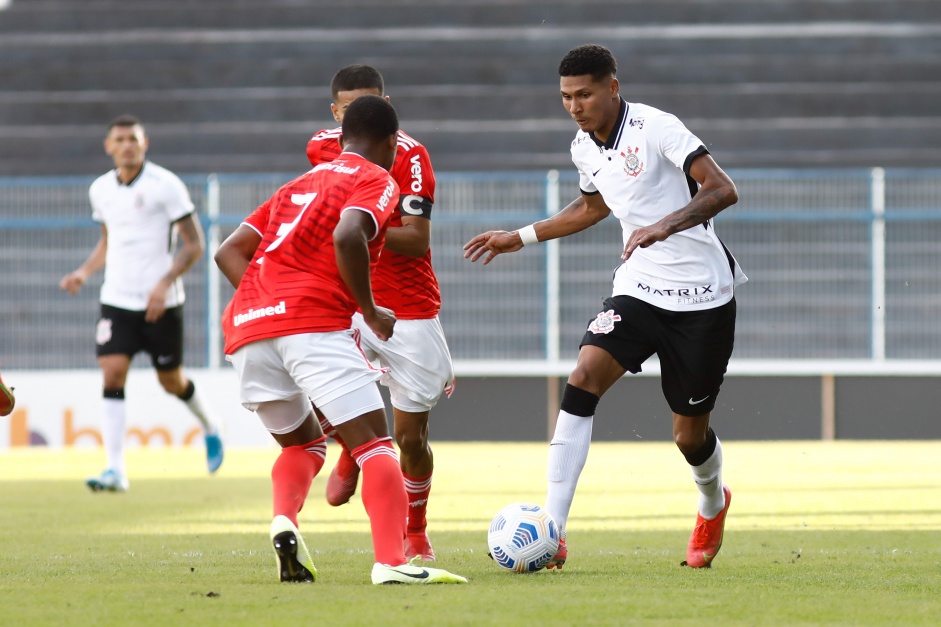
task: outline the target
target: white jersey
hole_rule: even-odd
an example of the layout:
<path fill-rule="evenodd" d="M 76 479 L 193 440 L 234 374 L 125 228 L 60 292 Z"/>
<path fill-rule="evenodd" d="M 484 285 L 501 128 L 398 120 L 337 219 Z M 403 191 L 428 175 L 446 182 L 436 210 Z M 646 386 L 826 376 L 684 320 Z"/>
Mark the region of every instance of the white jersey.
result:
<path fill-rule="evenodd" d="M 688 174 L 690 165 L 695 157 L 708 152 L 701 141 L 674 116 L 644 104 L 626 102 L 622 99 L 619 115 L 606 144 L 590 133 L 579 131 L 571 146 L 572 159 L 579 171 L 581 191 L 586 195 L 600 193 L 613 214 L 621 222 L 625 246 L 633 230 L 650 225 L 688 204 L 699 185 Z M 733 299 L 733 287 L 748 280 L 716 234 L 710 219 L 704 224 L 675 234 L 647 248 L 639 248 L 614 272 L 613 295 L 630 295 L 660 308 L 675 311 L 703 310 L 720 306 Z"/>
<path fill-rule="evenodd" d="M 93 211 L 93 219 L 107 227 L 107 251 L 104 278 L 100 296 L 100 303 L 132 311 L 146 311 L 149 294 L 154 286 L 172 267 L 176 238 L 175 221 L 193 213 L 194 205 L 183 182 L 169 170 L 150 162 L 145 162 L 141 172 L 129 185 L 121 183 L 115 169 L 93 181 L 88 192 Z M 167 292 L 166 307 L 173 307 L 183 304 L 185 298 L 182 279 L 178 278 Z"/>

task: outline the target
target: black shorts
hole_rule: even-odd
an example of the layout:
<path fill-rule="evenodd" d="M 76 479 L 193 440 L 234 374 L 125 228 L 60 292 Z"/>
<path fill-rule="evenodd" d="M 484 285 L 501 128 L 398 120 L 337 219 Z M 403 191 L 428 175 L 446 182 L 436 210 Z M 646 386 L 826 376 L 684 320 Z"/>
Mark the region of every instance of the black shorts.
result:
<path fill-rule="evenodd" d="M 673 413 L 688 416 L 699 416 L 713 410 L 733 350 L 736 312 L 735 300 L 716 308 L 689 312 L 677 312 L 662 309 L 630 296 L 616 296 L 605 299 L 603 310 L 589 325 L 580 345 L 598 346 L 609 352 L 619 364 L 632 373 L 640 373 L 643 362 L 655 353 L 659 356 L 661 367 L 661 384 L 664 395 Z"/>
<path fill-rule="evenodd" d="M 183 305 L 167 309 L 161 318 L 153 323 L 145 322 L 145 311 L 132 311 L 102 304 L 101 313 L 96 332 L 96 353 L 98 357 L 117 354 L 122 354 L 132 357 L 142 350 L 150 353 L 152 363 L 157 370 L 166 371 L 177 369 L 183 363 Z"/>

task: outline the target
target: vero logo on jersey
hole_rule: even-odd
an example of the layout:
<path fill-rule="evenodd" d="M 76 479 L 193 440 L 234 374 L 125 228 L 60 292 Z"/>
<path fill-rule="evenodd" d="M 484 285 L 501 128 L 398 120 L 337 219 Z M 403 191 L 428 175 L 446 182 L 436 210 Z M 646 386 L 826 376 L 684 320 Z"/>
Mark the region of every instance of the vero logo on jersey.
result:
<path fill-rule="evenodd" d="M 423 190 L 423 175 L 420 160 L 420 155 L 416 154 L 410 160 L 411 166 L 410 171 L 413 179 L 410 186 L 412 191 L 417 193 Z"/>
<path fill-rule="evenodd" d="M 235 314 L 233 318 L 233 324 L 237 327 L 244 323 L 269 316 L 282 315 L 286 313 L 286 306 L 283 300 L 278 305 L 257 309 L 250 309 L 243 313 Z"/>
<path fill-rule="evenodd" d="M 392 198 L 392 194 L 395 188 L 395 183 L 390 178 L 390 181 L 383 193 L 377 204 L 377 208 L 378 208 L 380 212 L 384 211 L 388 208 Z"/>

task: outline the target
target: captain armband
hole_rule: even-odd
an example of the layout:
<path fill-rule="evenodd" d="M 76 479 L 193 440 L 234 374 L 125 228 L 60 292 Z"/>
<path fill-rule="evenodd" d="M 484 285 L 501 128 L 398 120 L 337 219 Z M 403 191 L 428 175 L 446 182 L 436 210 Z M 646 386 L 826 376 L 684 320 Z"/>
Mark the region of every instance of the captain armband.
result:
<path fill-rule="evenodd" d="M 429 198 L 417 195 L 403 195 L 401 198 L 400 207 L 401 215 L 406 216 L 412 216 L 430 219 L 433 203 Z"/>

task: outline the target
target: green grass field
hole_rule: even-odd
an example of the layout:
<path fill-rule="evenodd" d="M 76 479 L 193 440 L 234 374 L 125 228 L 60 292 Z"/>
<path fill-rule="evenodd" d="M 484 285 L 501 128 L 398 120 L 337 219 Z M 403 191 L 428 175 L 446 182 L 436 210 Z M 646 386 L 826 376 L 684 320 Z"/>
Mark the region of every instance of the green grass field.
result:
<path fill-rule="evenodd" d="M 125 494 L 89 494 L 81 480 L 99 470 L 104 454 L 97 451 L 10 450 L 0 456 L 0 625 L 510 625 L 514 624 L 655 625 L 936 625 L 941 617 L 941 442 L 815 442 L 761 443 L 725 442 L 726 479 L 734 494 L 724 545 L 711 570 L 680 568 L 695 514 L 696 493 L 688 467 L 671 443 L 594 444 L 568 525 L 569 559 L 564 570 L 520 576 L 499 570 L 486 556 L 486 529 L 493 514 L 511 501 L 544 500 L 545 444 L 435 444 L 436 468 L 428 525 L 441 566 L 469 577 L 469 586 L 371 586 L 369 578 L 372 556 L 366 516 L 358 495 L 349 506 L 330 508 L 323 499 L 325 481 L 337 450 L 333 447 L 299 522 L 320 575 L 315 585 L 278 584 L 267 534 L 271 515 L 269 473 L 275 450 L 231 451 L 217 477 L 207 477 L 197 449 L 131 450 L 129 460 L 130 491 Z"/>

